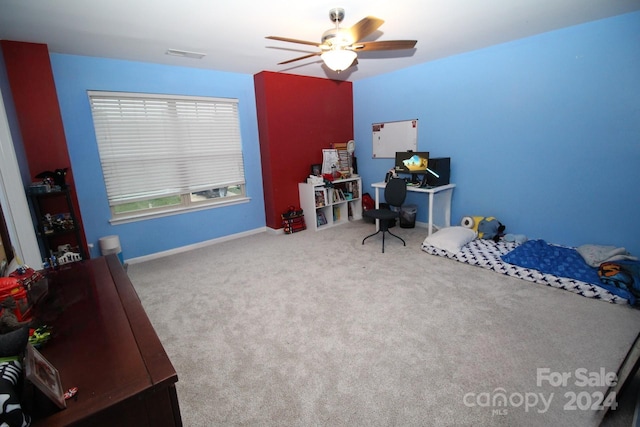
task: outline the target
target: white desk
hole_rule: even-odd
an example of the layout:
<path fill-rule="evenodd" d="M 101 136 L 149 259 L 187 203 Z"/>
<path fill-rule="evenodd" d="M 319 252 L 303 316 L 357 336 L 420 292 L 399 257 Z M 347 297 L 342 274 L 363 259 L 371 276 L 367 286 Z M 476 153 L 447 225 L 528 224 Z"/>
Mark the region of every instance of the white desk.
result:
<path fill-rule="evenodd" d="M 433 222 L 434 200 L 436 194 L 438 194 L 438 200 L 440 203 L 440 207 L 444 209 L 445 222 L 444 226 L 449 228 L 451 217 L 451 202 L 453 190 L 455 187 L 455 183 L 441 186 L 429 188 L 425 188 L 412 186 L 407 186 L 407 191 L 428 194 L 428 235 L 432 235 Z M 386 182 L 373 183 L 371 187 L 375 188 L 375 206 L 378 210 L 380 201 L 380 189 L 384 189 L 386 186 Z M 376 230 L 379 226 L 379 222 L 376 219 Z"/>

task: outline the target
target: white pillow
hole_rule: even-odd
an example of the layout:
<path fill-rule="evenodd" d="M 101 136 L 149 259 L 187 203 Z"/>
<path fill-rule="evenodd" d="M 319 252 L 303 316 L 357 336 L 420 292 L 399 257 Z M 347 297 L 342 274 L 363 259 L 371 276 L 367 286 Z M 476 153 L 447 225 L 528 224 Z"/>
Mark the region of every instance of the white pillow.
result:
<path fill-rule="evenodd" d="M 424 240 L 424 244 L 433 246 L 437 248 L 445 250 L 452 253 L 460 252 L 462 247 L 476 238 L 478 233 L 473 230 L 462 226 L 453 226 L 451 227 L 443 228 L 429 236 Z"/>

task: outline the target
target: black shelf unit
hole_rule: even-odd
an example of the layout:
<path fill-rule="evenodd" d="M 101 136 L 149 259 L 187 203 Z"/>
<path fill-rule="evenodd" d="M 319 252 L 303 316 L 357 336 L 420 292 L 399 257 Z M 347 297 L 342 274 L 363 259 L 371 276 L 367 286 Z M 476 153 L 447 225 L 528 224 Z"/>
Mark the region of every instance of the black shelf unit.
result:
<path fill-rule="evenodd" d="M 34 212 L 36 224 L 36 233 L 39 241 L 43 259 L 49 258 L 52 252 L 57 254 L 59 244 L 70 244 L 72 248 L 73 252 L 79 253 L 83 260 L 88 259 L 82 242 L 81 231 L 73 207 L 71 196 L 71 189 L 67 188 L 45 192 L 35 192 L 31 190 L 28 193 Z M 50 223 L 44 219 L 49 213 L 54 221 Z M 55 220 L 59 216 L 64 216 L 63 224 Z M 49 211 L 53 205 L 55 210 L 58 210 L 53 212 Z"/>

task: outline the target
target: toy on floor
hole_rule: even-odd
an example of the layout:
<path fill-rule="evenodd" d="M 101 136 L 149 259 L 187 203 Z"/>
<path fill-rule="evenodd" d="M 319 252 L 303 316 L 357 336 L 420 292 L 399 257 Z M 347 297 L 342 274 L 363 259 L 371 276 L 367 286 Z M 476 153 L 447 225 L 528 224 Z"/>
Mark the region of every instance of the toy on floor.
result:
<path fill-rule="evenodd" d="M 598 272 L 601 281 L 607 285 L 614 286 L 630 294 L 628 298 L 632 305 L 640 305 L 640 262 L 631 260 L 620 260 L 616 261 L 610 261 L 602 263 L 599 267 Z"/>
<path fill-rule="evenodd" d="M 462 219 L 461 226 L 472 229 L 477 232 L 478 238 L 483 239 L 498 241 L 504 236 L 505 226 L 494 217 L 472 216 L 467 216 Z"/>
<path fill-rule="evenodd" d="M 521 234 L 513 234 L 509 233 L 504 235 L 503 239 L 508 242 L 514 242 L 518 244 L 521 244 L 527 241 L 528 239 L 525 235 Z"/>

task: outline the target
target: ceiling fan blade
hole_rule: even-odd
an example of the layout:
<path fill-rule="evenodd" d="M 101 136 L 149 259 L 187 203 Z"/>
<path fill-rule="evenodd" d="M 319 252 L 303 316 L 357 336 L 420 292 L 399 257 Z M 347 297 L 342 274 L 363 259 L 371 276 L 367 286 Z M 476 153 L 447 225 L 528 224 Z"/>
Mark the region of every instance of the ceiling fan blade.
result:
<path fill-rule="evenodd" d="M 310 45 L 318 47 L 320 46 L 320 43 L 301 40 L 289 38 L 274 36 L 266 36 L 265 38 L 273 40 L 282 41 L 301 44 Z"/>
<path fill-rule="evenodd" d="M 281 65 L 286 64 L 300 60 L 306 59 L 314 56 L 318 56 L 321 55 L 321 52 L 317 52 L 319 53 L 314 53 L 299 57 L 289 60 L 278 63 L 278 65 Z"/>
<path fill-rule="evenodd" d="M 391 40 L 389 41 L 384 41 L 362 42 L 353 45 L 352 49 L 357 52 L 362 51 L 372 51 L 391 50 L 412 49 L 416 45 L 417 41 L 415 40 Z"/>
<path fill-rule="evenodd" d="M 384 22 L 384 20 L 378 18 L 372 17 L 365 17 L 349 29 L 354 41 L 357 42 L 371 34 L 379 28 Z"/>

